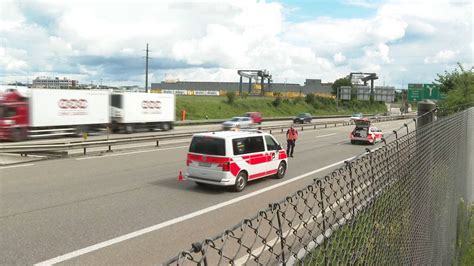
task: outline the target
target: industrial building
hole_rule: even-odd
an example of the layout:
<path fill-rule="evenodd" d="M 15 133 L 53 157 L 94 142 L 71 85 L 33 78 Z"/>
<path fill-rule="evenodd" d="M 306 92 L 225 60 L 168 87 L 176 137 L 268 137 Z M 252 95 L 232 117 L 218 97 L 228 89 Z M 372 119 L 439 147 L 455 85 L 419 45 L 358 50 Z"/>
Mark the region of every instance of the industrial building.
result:
<path fill-rule="evenodd" d="M 33 80 L 32 87 L 35 88 L 39 88 L 60 89 L 65 89 L 76 88 L 79 84 L 80 83 L 76 80 L 71 80 L 64 77 L 63 79 L 58 78 L 58 77 L 54 78 L 50 77 L 38 77 Z"/>
<path fill-rule="evenodd" d="M 151 90 L 186 90 L 209 91 L 233 91 L 238 92 L 240 83 L 238 82 L 209 82 L 187 81 L 163 81 L 160 83 L 151 83 Z M 306 79 L 304 86 L 296 83 L 271 83 L 268 89 L 268 84 L 264 84 L 264 90 L 267 92 L 300 92 L 304 94 L 311 93 L 326 93 L 330 94 L 332 91 L 332 83 L 322 83 L 320 79 Z M 257 84 L 253 84 L 253 86 L 259 86 L 258 82 Z"/>

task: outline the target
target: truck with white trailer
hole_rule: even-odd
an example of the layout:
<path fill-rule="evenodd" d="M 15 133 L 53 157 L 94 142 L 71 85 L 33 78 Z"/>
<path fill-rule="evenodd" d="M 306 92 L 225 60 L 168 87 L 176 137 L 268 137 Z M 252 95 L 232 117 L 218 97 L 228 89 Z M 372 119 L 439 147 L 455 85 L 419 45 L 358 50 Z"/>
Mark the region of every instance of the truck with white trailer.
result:
<path fill-rule="evenodd" d="M 171 129 L 174 127 L 175 115 L 175 104 L 176 99 L 174 94 L 140 93 L 124 92 L 126 93 L 111 93 L 111 127 L 113 132 L 118 132 L 133 133 L 135 130 L 144 128 L 149 130 L 160 129 L 166 131 Z"/>
<path fill-rule="evenodd" d="M 110 111 L 109 107 L 110 95 L 109 91 L 81 90 L 37 89 L 30 89 L 22 93 L 16 90 L 11 90 L 7 91 L 0 96 L 0 139 L 18 141 L 31 137 L 48 136 L 75 135 L 80 135 L 84 132 L 88 132 L 101 129 L 106 127 L 110 120 Z"/>

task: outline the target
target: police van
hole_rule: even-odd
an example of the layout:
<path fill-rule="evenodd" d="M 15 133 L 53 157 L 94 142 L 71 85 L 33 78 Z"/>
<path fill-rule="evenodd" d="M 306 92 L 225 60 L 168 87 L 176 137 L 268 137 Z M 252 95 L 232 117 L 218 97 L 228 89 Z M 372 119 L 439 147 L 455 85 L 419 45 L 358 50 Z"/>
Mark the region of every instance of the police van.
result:
<path fill-rule="evenodd" d="M 185 175 L 185 179 L 194 181 L 198 184 L 210 184 L 222 186 L 232 186 L 233 190 L 239 192 L 246 188 L 247 182 L 269 176 L 280 178 L 284 178 L 288 165 L 287 153 L 272 135 L 256 130 L 243 130 L 241 131 L 229 131 L 202 133 L 193 135 L 186 161 L 187 169 Z"/>

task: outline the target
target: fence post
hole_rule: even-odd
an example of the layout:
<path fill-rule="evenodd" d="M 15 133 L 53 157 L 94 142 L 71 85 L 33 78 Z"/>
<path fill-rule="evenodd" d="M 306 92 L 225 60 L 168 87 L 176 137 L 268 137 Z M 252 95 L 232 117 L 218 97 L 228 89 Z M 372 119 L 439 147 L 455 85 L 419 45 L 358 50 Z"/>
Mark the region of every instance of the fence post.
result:
<path fill-rule="evenodd" d="M 323 246 L 324 250 L 323 254 L 324 258 L 324 265 L 328 265 L 326 253 L 327 247 L 327 241 L 325 241 L 326 229 L 326 222 L 325 211 L 323 195 L 324 195 L 324 188 L 323 188 L 321 180 L 316 180 L 316 185 L 319 186 L 320 197 L 320 201 L 322 220 L 322 224 L 323 228 L 322 232 L 323 238 Z"/>
<path fill-rule="evenodd" d="M 419 127 L 420 128 L 434 121 L 434 114 L 433 110 L 436 108 L 436 104 L 433 102 L 429 100 L 425 100 L 418 103 L 418 110 L 417 115 L 418 117 L 417 128 Z"/>
<path fill-rule="evenodd" d="M 281 250 L 282 254 L 282 265 L 286 265 L 285 259 L 284 244 L 285 244 L 284 242 L 285 240 L 283 236 L 283 230 L 281 222 L 280 213 L 280 205 L 277 203 L 271 204 L 272 206 L 272 210 L 275 211 L 276 211 L 278 226 L 278 232 L 277 232 L 280 239 Z"/>
<path fill-rule="evenodd" d="M 351 220 L 354 221 L 355 221 L 355 217 L 354 202 L 354 181 L 352 171 L 352 166 L 350 161 L 345 161 L 346 167 L 347 167 L 349 171 L 350 182 L 351 191 L 350 191 L 352 207 L 351 208 L 352 216 Z"/>
<path fill-rule="evenodd" d="M 159 147 L 159 140 L 156 140 L 156 147 Z"/>

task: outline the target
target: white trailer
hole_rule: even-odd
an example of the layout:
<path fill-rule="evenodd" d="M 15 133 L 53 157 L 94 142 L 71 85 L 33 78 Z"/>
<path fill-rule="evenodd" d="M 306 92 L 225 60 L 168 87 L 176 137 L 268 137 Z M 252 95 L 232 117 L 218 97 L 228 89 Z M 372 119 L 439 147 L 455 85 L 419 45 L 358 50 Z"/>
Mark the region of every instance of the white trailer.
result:
<path fill-rule="evenodd" d="M 38 89 L 30 89 L 28 94 L 29 102 L 29 133 L 30 137 L 49 135 L 78 135 L 88 132 L 97 131 L 106 127 L 110 122 L 110 110 L 109 106 L 110 98 L 108 91 L 81 90 Z"/>
<path fill-rule="evenodd" d="M 38 89 L 29 89 L 30 110 L 29 123 L 30 127 L 74 126 L 81 126 L 104 125 L 109 124 L 109 92 L 105 91 L 79 90 Z"/>
<path fill-rule="evenodd" d="M 146 128 L 150 130 L 156 129 L 169 130 L 173 128 L 175 120 L 175 95 L 171 94 L 143 93 L 126 92 L 124 93 L 112 93 L 111 98 L 111 114 L 112 128 L 113 132 L 124 131 L 127 133 L 132 133 L 139 128 Z"/>

